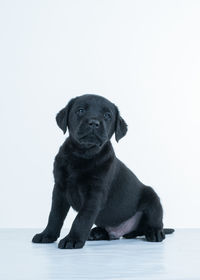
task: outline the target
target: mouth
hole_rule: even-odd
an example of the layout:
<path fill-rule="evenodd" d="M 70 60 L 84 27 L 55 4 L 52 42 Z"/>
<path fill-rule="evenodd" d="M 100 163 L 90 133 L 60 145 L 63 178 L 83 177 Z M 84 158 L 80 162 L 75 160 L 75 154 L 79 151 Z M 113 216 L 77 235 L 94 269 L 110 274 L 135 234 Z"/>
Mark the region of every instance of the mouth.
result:
<path fill-rule="evenodd" d="M 80 144 L 88 147 L 88 148 L 95 147 L 101 147 L 103 143 L 102 142 L 102 141 L 99 136 L 98 136 L 95 134 L 88 134 L 86 135 L 85 135 L 79 138 L 79 142 Z"/>

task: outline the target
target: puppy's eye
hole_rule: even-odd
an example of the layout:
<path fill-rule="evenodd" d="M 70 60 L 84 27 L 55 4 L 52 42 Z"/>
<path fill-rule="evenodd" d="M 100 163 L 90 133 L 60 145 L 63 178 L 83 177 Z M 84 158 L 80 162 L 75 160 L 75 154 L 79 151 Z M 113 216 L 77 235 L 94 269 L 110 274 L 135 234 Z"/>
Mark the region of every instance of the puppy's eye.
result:
<path fill-rule="evenodd" d="M 105 114 L 104 112 L 104 119 L 107 120 L 111 119 L 111 113 L 110 112 L 106 112 Z"/>
<path fill-rule="evenodd" d="M 79 108 L 76 113 L 79 115 L 83 115 L 85 113 L 85 109 L 83 108 Z"/>

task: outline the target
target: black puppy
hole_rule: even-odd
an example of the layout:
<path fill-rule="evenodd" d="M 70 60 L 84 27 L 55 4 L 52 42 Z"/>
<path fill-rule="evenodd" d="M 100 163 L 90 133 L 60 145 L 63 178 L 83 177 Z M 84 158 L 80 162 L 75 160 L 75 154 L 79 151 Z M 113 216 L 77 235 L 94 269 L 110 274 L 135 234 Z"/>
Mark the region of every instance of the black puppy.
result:
<path fill-rule="evenodd" d="M 54 165 L 54 174 L 55 182 L 52 200 L 52 205 L 47 226 L 42 233 L 36 234 L 32 240 L 35 243 L 50 243 L 56 241 L 59 236 L 65 218 L 71 205 L 78 212 L 68 235 L 59 242 L 58 247 L 67 249 L 78 248 L 82 248 L 87 240 L 106 240 L 117 239 L 121 237 L 130 238 L 145 235 L 147 241 L 161 242 L 165 237 L 165 233 L 171 233 L 174 229 L 163 229 L 163 210 L 158 196 L 152 188 L 141 183 L 135 175 L 116 157 L 110 140 L 114 133 L 117 142 L 127 133 L 127 125 L 120 115 L 116 106 L 105 98 L 95 95 L 85 95 L 75 98 L 70 101 L 66 107 L 57 114 L 56 119 L 58 126 L 65 132 L 69 127 L 69 136 L 61 147 L 55 158 Z M 93 224 L 98 225 L 91 230 Z"/>

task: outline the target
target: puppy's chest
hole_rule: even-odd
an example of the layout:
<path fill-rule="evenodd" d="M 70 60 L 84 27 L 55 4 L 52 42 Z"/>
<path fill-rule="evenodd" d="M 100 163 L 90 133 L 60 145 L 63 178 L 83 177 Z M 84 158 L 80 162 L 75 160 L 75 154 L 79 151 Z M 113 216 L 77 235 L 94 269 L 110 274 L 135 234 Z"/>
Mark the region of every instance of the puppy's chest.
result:
<path fill-rule="evenodd" d="M 83 205 L 92 190 L 92 188 L 95 188 L 95 179 L 89 173 L 82 171 L 79 170 L 78 172 L 72 172 L 68 175 L 67 182 L 67 198 L 69 203 L 73 208 L 74 210 L 79 211 Z"/>

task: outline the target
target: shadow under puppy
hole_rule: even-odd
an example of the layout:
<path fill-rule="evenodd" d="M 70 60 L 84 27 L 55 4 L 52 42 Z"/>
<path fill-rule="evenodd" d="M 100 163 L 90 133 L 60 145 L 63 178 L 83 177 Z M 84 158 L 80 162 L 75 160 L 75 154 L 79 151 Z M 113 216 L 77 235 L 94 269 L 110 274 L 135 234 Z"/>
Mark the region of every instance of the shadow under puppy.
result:
<path fill-rule="evenodd" d="M 144 235 L 147 241 L 160 242 L 165 238 L 165 233 L 172 233 L 174 229 L 163 229 L 163 212 L 159 197 L 152 188 L 141 183 L 138 179 L 115 155 L 110 139 L 114 133 L 117 142 L 127 133 L 127 125 L 120 115 L 116 106 L 108 100 L 100 96 L 94 95 L 83 95 L 73 99 L 57 114 L 56 119 L 58 126 L 65 132 L 69 127 L 69 136 L 60 148 L 58 153 L 55 158 L 53 172 L 55 180 L 52 199 L 52 204 L 47 226 L 42 233 L 37 234 L 33 237 L 32 242 L 37 243 L 50 243 L 56 241 L 59 236 L 65 218 L 69 210 L 70 206 L 78 212 L 68 235 L 59 241 L 58 247 L 62 249 L 82 248 L 87 240 L 108 240 L 117 239 L 122 236 L 125 238 L 133 238 Z M 94 223 L 97 227 L 91 229 Z"/>

